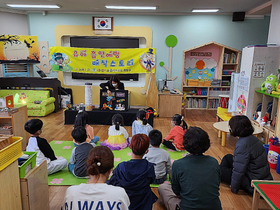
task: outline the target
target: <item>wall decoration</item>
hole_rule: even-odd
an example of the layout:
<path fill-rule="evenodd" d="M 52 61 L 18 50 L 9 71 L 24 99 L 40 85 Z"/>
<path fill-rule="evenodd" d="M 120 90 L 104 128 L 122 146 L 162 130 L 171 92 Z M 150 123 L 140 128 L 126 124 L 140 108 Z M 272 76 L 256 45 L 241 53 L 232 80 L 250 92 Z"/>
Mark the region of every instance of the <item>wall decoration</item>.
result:
<path fill-rule="evenodd" d="M 92 17 L 93 19 L 93 30 L 108 30 L 113 31 L 113 17 Z"/>
<path fill-rule="evenodd" d="M 176 36 L 172 35 L 169 35 L 166 39 L 165 41 L 167 46 L 169 47 L 169 67 L 167 68 L 162 60 L 159 64 L 160 66 L 165 68 L 169 73 L 168 80 L 174 80 L 178 77 L 176 76 L 172 78 L 171 79 L 172 63 L 172 48 L 176 46 L 178 41 Z"/>
<path fill-rule="evenodd" d="M 217 72 L 216 70 L 218 66 L 219 54 L 219 47 L 214 45 L 207 45 L 192 50 L 185 53 L 185 60 L 184 65 L 185 75 L 184 82 L 187 79 L 209 80 L 217 77 Z"/>
<path fill-rule="evenodd" d="M 155 58 L 156 48 L 146 48 L 124 49 L 101 49 L 85 48 L 63 47 L 50 47 L 51 63 L 51 67 L 53 71 L 78 72 L 80 73 L 111 74 L 146 73 L 155 73 Z"/>
<path fill-rule="evenodd" d="M 255 62 L 253 66 L 253 71 L 252 75 L 253 73 L 253 78 L 264 78 L 265 68 L 265 63 L 263 62 Z"/>
<path fill-rule="evenodd" d="M 38 42 L 38 37 L 36 36 L 31 36 L 11 35 L 0 35 L 0 63 L 40 63 L 39 51 Z"/>

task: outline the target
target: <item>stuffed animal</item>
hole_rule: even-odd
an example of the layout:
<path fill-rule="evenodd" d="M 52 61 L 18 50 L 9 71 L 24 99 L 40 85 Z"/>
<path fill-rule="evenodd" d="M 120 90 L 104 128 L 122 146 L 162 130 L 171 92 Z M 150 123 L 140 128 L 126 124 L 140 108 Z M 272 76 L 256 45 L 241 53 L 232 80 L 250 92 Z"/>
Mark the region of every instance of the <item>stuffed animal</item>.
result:
<path fill-rule="evenodd" d="M 276 87 L 276 91 L 272 91 L 272 94 L 279 95 L 280 95 L 280 84 Z"/>
<path fill-rule="evenodd" d="M 276 90 L 277 86 L 278 86 L 277 77 L 274 75 L 270 75 L 265 79 L 267 80 L 263 82 L 261 86 L 261 90 L 264 91 L 266 91 L 269 85 L 270 86 L 272 87 L 272 90 Z"/>

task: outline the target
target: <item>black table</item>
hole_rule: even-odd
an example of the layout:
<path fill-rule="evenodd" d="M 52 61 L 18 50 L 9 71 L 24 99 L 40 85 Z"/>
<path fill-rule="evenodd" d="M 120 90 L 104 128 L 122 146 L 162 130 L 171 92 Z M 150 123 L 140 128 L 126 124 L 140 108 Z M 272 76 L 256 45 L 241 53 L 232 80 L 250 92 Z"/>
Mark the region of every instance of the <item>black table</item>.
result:
<path fill-rule="evenodd" d="M 92 111 L 87 111 L 87 112 L 89 116 L 89 124 L 109 125 L 112 125 L 112 118 L 114 114 L 120 114 L 123 116 L 124 120 L 124 125 L 127 126 L 131 126 L 134 120 L 136 120 L 138 109 L 130 109 L 126 111 L 122 111 L 106 110 L 93 109 Z M 73 110 L 65 110 L 64 113 L 64 120 L 65 124 L 74 124 L 76 116 L 78 112 L 79 111 Z M 150 115 L 148 122 L 152 127 L 153 125 L 153 120 L 154 116 Z"/>

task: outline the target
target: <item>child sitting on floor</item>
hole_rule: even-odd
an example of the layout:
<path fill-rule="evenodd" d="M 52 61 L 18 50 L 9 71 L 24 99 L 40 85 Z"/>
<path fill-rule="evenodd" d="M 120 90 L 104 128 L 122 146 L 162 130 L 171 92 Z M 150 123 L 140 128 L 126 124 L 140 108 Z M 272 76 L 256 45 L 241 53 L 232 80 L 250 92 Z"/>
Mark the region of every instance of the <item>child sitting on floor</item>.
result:
<path fill-rule="evenodd" d="M 149 149 L 148 153 L 144 155 L 143 159 L 145 159 L 152 163 L 155 163 L 155 172 L 156 178 L 153 183 L 154 184 L 162 184 L 165 180 L 168 172 L 170 180 L 171 178 L 171 161 L 170 156 L 168 152 L 160 148 L 160 145 L 162 141 L 162 133 L 158 130 L 152 130 L 149 134 L 149 138 L 151 146 Z"/>
<path fill-rule="evenodd" d="M 128 210 L 130 203 L 129 198 L 123 188 L 105 184 L 114 166 L 114 156 L 111 150 L 104 146 L 97 146 L 90 151 L 86 164 L 88 173 L 91 179 L 85 184 L 76 185 L 70 186 L 67 190 L 65 194 L 63 205 L 61 210 L 67 210 L 90 209 L 94 210 L 99 209 L 111 209 L 118 210 L 116 209 Z"/>
<path fill-rule="evenodd" d="M 85 128 L 87 133 L 87 137 L 86 142 L 89 143 L 95 143 L 95 144 L 99 141 L 99 137 L 98 136 L 94 136 L 94 132 L 93 127 L 88 124 L 89 122 L 89 118 L 87 112 L 82 110 L 79 110 L 78 115 L 77 113 L 74 125 L 74 128 L 81 126 Z"/>
<path fill-rule="evenodd" d="M 136 134 L 146 134 L 148 137 L 149 132 L 154 129 L 152 127 L 148 122 L 148 113 L 144 110 L 139 110 L 137 114 L 137 120 L 134 121 L 132 125 L 132 136 L 134 136 Z"/>
<path fill-rule="evenodd" d="M 109 147 L 112 150 L 120 150 L 127 147 L 129 143 L 128 138 L 129 137 L 127 132 L 125 128 L 123 127 L 124 123 L 123 124 L 123 119 L 122 115 L 118 114 L 114 114 L 112 118 L 112 123 L 113 125 L 109 127 L 108 134 L 108 139 L 101 143 L 99 144 L 101 145 Z"/>
<path fill-rule="evenodd" d="M 178 151 L 182 151 L 184 150 L 183 141 L 183 136 L 185 133 L 188 127 L 186 123 L 183 119 L 183 116 L 179 115 L 180 114 L 175 114 L 172 119 L 171 124 L 171 125 L 175 127 L 171 129 L 170 132 L 167 137 L 164 138 L 162 144 L 163 142 L 163 145 L 172 150 Z M 182 122 L 182 127 L 181 125 Z"/>
<path fill-rule="evenodd" d="M 39 137 L 42 133 L 42 129 L 43 123 L 40 119 L 31 119 L 25 123 L 24 127 L 27 132 L 31 134 L 31 136 L 29 139 L 28 144 L 26 148 L 26 151 L 33 152 L 37 152 L 36 163 L 38 165 L 40 165 L 43 161 L 47 160 L 47 166 L 48 174 L 52 174 L 63 169 L 67 167 L 67 163 L 68 163 L 66 159 L 61 157 L 57 159 L 54 153 L 54 152 L 49 144 L 46 139 Z"/>
<path fill-rule="evenodd" d="M 149 139 L 147 135 L 143 134 L 137 134 L 132 137 L 131 142 L 129 146 L 131 148 L 132 152 L 131 160 L 119 163 L 115 169 L 114 168 L 113 174 L 110 180 L 108 180 L 108 184 L 123 187 L 128 195 L 130 199 L 130 210 L 142 209 L 145 210 L 152 209 L 153 203 L 157 201 L 157 197 L 151 190 L 150 186 L 154 181 L 155 177 L 154 166 L 156 164 L 148 162 L 146 159 L 142 159 L 143 155 L 148 152 L 149 144 Z"/>
<path fill-rule="evenodd" d="M 68 167 L 69 170 L 74 176 L 82 178 L 84 177 L 88 177 L 87 170 L 85 164 L 89 153 L 92 148 L 94 148 L 93 144 L 89 143 L 86 142 L 87 134 L 85 128 L 81 126 L 79 126 L 74 129 L 71 134 L 74 139 L 74 143 L 78 144 L 77 145 L 77 146 L 73 148 Z"/>

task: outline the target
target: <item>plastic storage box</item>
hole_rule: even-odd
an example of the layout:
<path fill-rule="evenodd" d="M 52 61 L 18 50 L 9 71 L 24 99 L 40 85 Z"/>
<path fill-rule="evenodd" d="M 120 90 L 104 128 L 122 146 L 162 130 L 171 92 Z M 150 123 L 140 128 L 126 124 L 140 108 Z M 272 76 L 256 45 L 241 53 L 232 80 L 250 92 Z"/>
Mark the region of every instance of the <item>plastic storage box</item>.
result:
<path fill-rule="evenodd" d="M 35 167 L 36 163 L 36 158 L 37 152 L 26 152 L 24 151 L 23 153 L 29 156 L 30 156 L 28 160 L 27 160 L 20 166 L 19 167 L 19 172 L 20 178 L 24 178 L 27 173 L 33 168 Z"/>
<path fill-rule="evenodd" d="M 6 147 L 1 150 L 0 151 L 0 171 L 1 171 L 12 163 L 19 158 L 22 154 L 22 147 L 21 142 L 23 138 L 21 137 L 12 137 L 12 141 L 10 145 Z"/>

